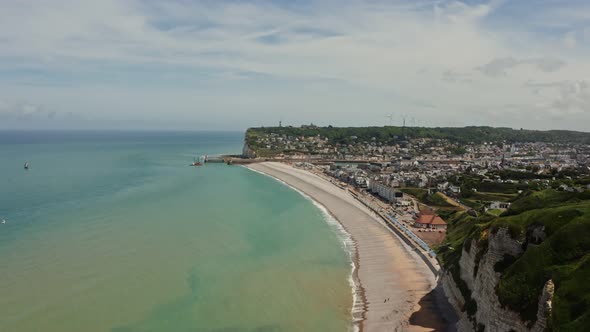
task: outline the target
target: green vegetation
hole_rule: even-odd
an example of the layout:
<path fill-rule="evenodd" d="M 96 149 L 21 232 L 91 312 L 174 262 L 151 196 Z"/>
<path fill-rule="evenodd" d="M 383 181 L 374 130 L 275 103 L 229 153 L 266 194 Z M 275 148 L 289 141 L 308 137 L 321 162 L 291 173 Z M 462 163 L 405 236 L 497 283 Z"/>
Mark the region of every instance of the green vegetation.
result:
<path fill-rule="evenodd" d="M 553 301 L 554 305 L 553 322 L 562 323 L 559 330 L 568 331 L 587 331 L 590 326 L 590 313 L 588 310 L 588 303 L 590 303 L 590 269 L 590 260 L 588 254 L 576 264 L 570 267 L 575 270 L 575 273 L 570 273 L 570 276 L 562 279 L 560 286 L 562 291 L 556 294 Z"/>
<path fill-rule="evenodd" d="M 496 291 L 501 304 L 521 314 L 523 321 L 535 322 L 539 298 L 546 282 L 551 278 L 555 285 L 554 307 L 550 321 L 551 329 L 555 331 L 575 331 L 590 330 L 590 192 L 572 193 L 550 190 L 536 192 L 527 192 L 514 201 L 510 209 L 500 216 L 484 215 L 478 218 L 470 216 L 465 213 L 457 213 L 448 220 L 449 224 L 448 237 L 439 249 L 439 256 L 444 267 L 453 273 L 453 278 L 457 280 L 458 264 L 463 247 L 475 241 L 477 250 L 476 257 L 482 257 L 487 247 L 488 236 L 490 232 L 495 233 L 502 228 L 508 229 L 510 236 L 523 242 L 524 253 L 519 257 L 506 256 L 494 266 L 494 270 L 503 273 Z M 468 294 L 469 290 L 461 289 Z"/>
<path fill-rule="evenodd" d="M 540 179 L 550 179 L 558 174 L 556 169 L 554 174 L 538 174 L 531 171 L 523 171 L 523 172 L 511 170 L 495 170 L 492 174 L 498 175 L 500 178 L 505 179 L 521 180 Z"/>
<path fill-rule="evenodd" d="M 472 241 L 483 240 L 487 234 L 484 230 L 489 226 L 489 217 L 486 216 L 477 218 L 470 215 L 462 211 L 457 211 L 447 221 L 449 225 L 447 236 L 444 243 L 438 247 L 438 257 L 443 267 L 450 272 L 453 279 L 465 300 L 465 307 L 463 308 L 470 317 L 474 316 L 477 310 L 477 302 L 471 297 L 471 292 L 465 282 L 460 276 L 460 267 L 459 262 L 463 248 L 469 251 Z"/>
<path fill-rule="evenodd" d="M 503 210 L 499 209 L 489 209 L 487 212 L 493 215 L 499 216 L 500 215 L 504 212 Z"/>
<path fill-rule="evenodd" d="M 476 210 L 481 210 L 484 206 L 484 205 L 481 201 L 469 199 L 460 199 L 459 201 L 466 206 Z"/>
<path fill-rule="evenodd" d="M 495 201 L 512 202 L 517 198 L 520 192 L 537 191 L 544 189 L 549 184 L 555 189 L 564 184 L 570 186 L 583 186 L 587 185 L 588 178 L 584 177 L 577 179 L 571 179 L 583 173 L 570 169 L 565 169 L 560 171 L 554 170 L 549 174 L 536 174 L 529 172 L 508 171 L 504 170 L 489 172 L 486 174 L 487 178 L 481 175 L 475 174 L 468 171 L 448 180 L 453 184 L 461 187 L 461 191 L 460 198 L 476 201 Z M 498 182 L 494 179 L 512 180 L 515 182 Z M 545 186 L 540 182 L 545 180 Z"/>
<path fill-rule="evenodd" d="M 453 155 L 462 155 L 466 153 L 468 151 L 463 147 L 455 147 L 448 149 L 448 152 Z"/>
<path fill-rule="evenodd" d="M 470 185 L 469 189 L 473 188 L 477 189 L 477 192 L 481 192 L 499 194 L 517 194 L 520 190 L 524 191 L 529 189 L 529 185 L 525 184 L 517 183 L 508 183 L 486 182 L 477 182 Z M 466 196 L 477 196 L 477 193 L 470 190 L 467 190 L 464 194 Z M 463 187 L 461 192 L 463 193 Z"/>
<path fill-rule="evenodd" d="M 546 191 L 532 192 L 528 192 L 523 195 L 521 199 L 519 199 L 512 204 L 510 208 L 505 214 L 508 215 L 513 215 L 521 213 L 525 211 L 550 207 L 566 203 L 573 203 L 590 200 L 590 191 L 585 191 L 581 193 L 575 192 L 572 193 L 568 192 L 562 192 L 554 190 L 544 190 Z"/>
<path fill-rule="evenodd" d="M 461 203 L 469 207 L 481 212 L 487 202 L 497 201 L 506 202 L 512 202 L 519 196 L 516 194 L 488 193 L 480 192 L 467 192 L 467 194 L 461 194 L 462 198 L 460 200 Z M 493 209 L 486 212 L 496 215 L 500 215 L 503 211 L 497 209 Z"/>
<path fill-rule="evenodd" d="M 436 207 L 454 207 L 446 201 L 438 192 L 430 194 L 429 195 L 427 190 L 419 188 L 402 188 L 401 191 L 416 197 L 417 200 L 424 204 Z"/>
<path fill-rule="evenodd" d="M 270 149 L 262 148 L 256 148 L 257 156 L 262 158 L 267 157 L 272 157 L 276 155 L 276 152 Z"/>
<path fill-rule="evenodd" d="M 487 235 L 487 230 L 491 221 L 496 218 L 487 215 L 483 215 L 479 217 L 474 217 L 465 212 L 458 211 L 447 220 L 448 226 L 448 232 L 444 242 L 439 248 L 439 252 L 438 257 L 446 269 L 458 267 L 458 265 L 462 250 L 464 246 L 468 250 L 472 240 L 478 241 L 483 240 Z"/>
<path fill-rule="evenodd" d="M 538 209 L 524 212 L 518 215 L 503 218 L 493 226 L 495 230 L 501 227 L 507 227 L 513 237 L 527 238 L 524 233 L 533 227 L 543 227 L 548 239 L 537 245 L 529 247 L 523 255 L 504 271 L 497 290 L 501 303 L 521 313 L 526 320 L 534 320 L 537 311 L 538 299 L 545 282 L 549 279 L 553 279 L 558 286 L 564 276 L 569 276 L 572 272 L 568 265 L 575 263 L 586 254 L 590 252 L 590 206 L 586 205 L 567 205 L 554 208 Z M 590 311 L 590 302 L 586 308 Z M 528 239 L 530 243 L 533 239 Z"/>
<path fill-rule="evenodd" d="M 502 201 L 510 201 L 518 195 L 519 191 L 525 191 L 537 188 L 537 185 L 532 186 L 525 183 L 516 183 L 494 182 L 480 175 L 466 173 L 448 180 L 455 185 L 461 186 L 461 198 L 465 198 L 477 200 L 493 201 L 497 200 Z M 473 191 L 474 188 L 477 191 Z"/>
<path fill-rule="evenodd" d="M 514 200 L 517 196 L 517 194 L 509 194 L 497 193 L 479 192 L 475 192 L 470 195 L 470 199 L 474 199 L 484 201 L 493 201 L 510 202 Z"/>
<path fill-rule="evenodd" d="M 350 144 L 361 141 L 371 141 L 374 137 L 377 142 L 386 143 L 396 143 L 406 138 L 422 138 L 445 139 L 455 143 L 509 142 L 540 142 L 574 144 L 575 143 L 590 144 L 590 133 L 560 130 L 543 131 L 529 130 L 516 130 L 509 128 L 477 127 L 473 126 L 460 128 L 446 127 L 427 128 L 423 127 L 397 127 L 393 126 L 377 127 L 347 127 L 339 128 L 330 126 L 324 127 L 308 126 L 304 127 L 273 127 L 251 128 L 246 131 L 246 142 L 255 149 L 255 138 L 261 135 L 274 133 L 280 135 L 309 137 L 318 135 L 328 138 L 330 142 L 338 144 Z M 462 150 L 458 149 L 452 152 L 462 154 Z"/>

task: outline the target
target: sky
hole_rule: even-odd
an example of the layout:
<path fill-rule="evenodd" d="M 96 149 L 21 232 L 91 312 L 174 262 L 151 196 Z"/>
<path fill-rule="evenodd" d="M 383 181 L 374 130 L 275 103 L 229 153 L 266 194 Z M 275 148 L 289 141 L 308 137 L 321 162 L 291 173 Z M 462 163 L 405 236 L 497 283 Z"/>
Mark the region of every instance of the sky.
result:
<path fill-rule="evenodd" d="M 240 130 L 253 126 L 316 124 L 340 126 L 399 125 L 418 126 L 453 126 L 482 125 L 534 129 L 565 129 L 590 131 L 590 1 L 584 0 L 431 0 L 316 1 L 310 0 L 238 1 L 67 0 L 31 1 L 0 0 L 0 129 L 139 129 Z"/>

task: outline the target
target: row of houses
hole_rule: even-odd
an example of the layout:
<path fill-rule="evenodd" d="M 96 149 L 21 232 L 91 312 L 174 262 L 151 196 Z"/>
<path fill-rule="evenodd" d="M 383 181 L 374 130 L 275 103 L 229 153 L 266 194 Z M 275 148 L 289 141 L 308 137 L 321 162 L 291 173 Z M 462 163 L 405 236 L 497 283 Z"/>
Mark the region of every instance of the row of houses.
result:
<path fill-rule="evenodd" d="M 437 189 L 442 192 L 445 192 L 454 194 L 458 194 L 461 192 L 461 188 L 460 187 L 449 183 L 450 182 L 445 181 L 445 182 L 437 184 Z"/>

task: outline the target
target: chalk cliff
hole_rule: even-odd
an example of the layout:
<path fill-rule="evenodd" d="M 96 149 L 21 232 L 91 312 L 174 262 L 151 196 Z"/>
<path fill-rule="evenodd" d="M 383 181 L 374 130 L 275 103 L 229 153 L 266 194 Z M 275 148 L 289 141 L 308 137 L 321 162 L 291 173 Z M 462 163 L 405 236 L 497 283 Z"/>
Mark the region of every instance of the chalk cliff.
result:
<path fill-rule="evenodd" d="M 551 314 L 554 286 L 552 280 L 548 280 L 539 298 L 536 321 L 523 321 L 520 314 L 502 306 L 496 293 L 496 289 L 499 283 L 501 274 L 497 271 L 497 266 L 507 257 L 518 257 L 523 255 L 525 245 L 535 245 L 524 239 L 512 239 L 506 228 L 500 228 L 496 233 L 490 232 L 485 234 L 487 238 L 472 241 L 465 244 L 460 257 L 458 269 L 453 270 L 460 275 L 453 275 L 453 271 L 445 271 L 442 277 L 442 284 L 448 299 L 455 308 L 459 316 L 457 327 L 458 331 L 468 331 L 489 332 L 493 331 L 538 332 L 545 331 L 547 327 L 547 321 Z M 531 236 L 543 237 L 542 230 L 537 229 L 530 232 Z"/>

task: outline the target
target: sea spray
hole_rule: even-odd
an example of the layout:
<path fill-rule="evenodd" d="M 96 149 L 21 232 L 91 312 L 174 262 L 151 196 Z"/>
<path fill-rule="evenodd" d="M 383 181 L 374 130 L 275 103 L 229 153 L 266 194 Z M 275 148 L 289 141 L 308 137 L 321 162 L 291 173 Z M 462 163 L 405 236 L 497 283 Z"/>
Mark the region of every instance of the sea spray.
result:
<path fill-rule="evenodd" d="M 282 180 L 264 172 L 244 166 L 242 166 L 249 170 L 271 178 L 293 190 L 309 201 L 318 208 L 324 217 L 324 221 L 334 229 L 344 248 L 349 257 L 351 268 L 351 273 L 349 274 L 348 281 L 351 287 L 353 300 L 351 310 L 351 315 L 352 319 L 351 330 L 355 332 L 359 331 L 359 323 L 363 320 L 362 316 L 365 310 L 364 306 L 365 304 L 360 300 L 361 296 L 360 295 L 361 291 L 360 282 L 356 276 L 357 268 L 354 258 L 357 254 L 357 250 L 355 242 L 350 234 L 335 217 L 331 214 L 327 208 L 302 191 Z"/>

